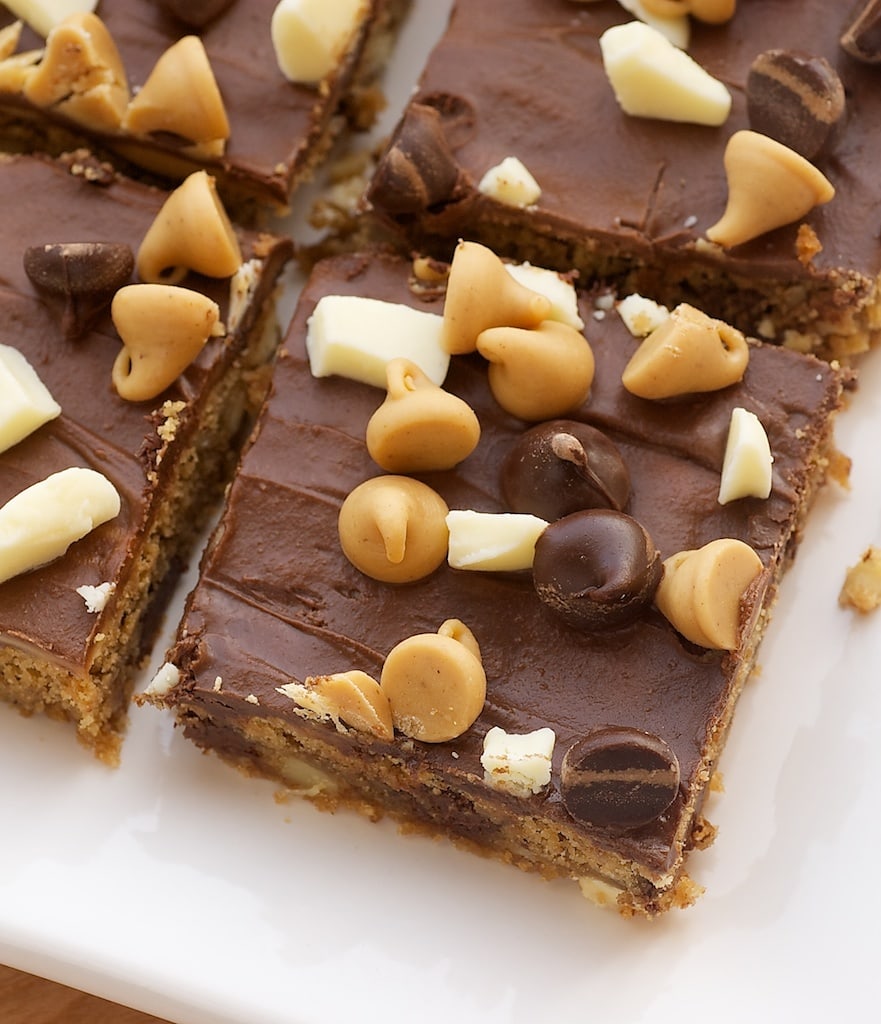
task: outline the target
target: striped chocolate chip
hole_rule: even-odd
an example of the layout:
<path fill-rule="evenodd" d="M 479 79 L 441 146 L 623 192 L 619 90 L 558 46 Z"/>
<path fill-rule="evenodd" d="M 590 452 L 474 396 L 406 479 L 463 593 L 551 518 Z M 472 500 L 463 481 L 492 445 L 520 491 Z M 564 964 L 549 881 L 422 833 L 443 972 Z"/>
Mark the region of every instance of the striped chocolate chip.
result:
<path fill-rule="evenodd" d="M 565 754 L 561 770 L 562 799 L 567 811 L 577 820 L 595 826 L 628 829 L 645 825 L 657 818 L 676 799 L 680 782 L 679 763 L 674 753 L 660 737 L 634 728 L 622 726 L 604 726 L 593 731 L 572 745 Z"/>
<path fill-rule="evenodd" d="M 750 126 L 755 131 L 770 137 L 811 160 L 824 149 L 844 116 L 845 92 L 837 73 L 825 58 L 787 50 L 775 49 L 763 52 L 754 60 L 747 78 L 747 108 Z"/>

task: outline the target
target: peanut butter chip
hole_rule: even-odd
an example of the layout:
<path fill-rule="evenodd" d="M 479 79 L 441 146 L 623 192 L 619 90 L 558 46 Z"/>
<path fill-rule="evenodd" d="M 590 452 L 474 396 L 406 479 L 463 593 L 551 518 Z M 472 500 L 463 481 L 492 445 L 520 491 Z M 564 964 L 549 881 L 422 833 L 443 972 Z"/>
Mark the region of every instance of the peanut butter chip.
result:
<path fill-rule="evenodd" d="M 436 385 L 414 362 L 398 357 L 387 364 L 387 398 L 367 423 L 366 444 L 371 457 L 385 470 L 395 473 L 411 473 L 452 468 L 469 455 L 476 447 L 480 434 L 480 425 L 476 415 L 466 402 Z"/>
<path fill-rule="evenodd" d="M 481 713 L 486 698 L 486 676 L 480 660 L 473 652 L 471 642 L 465 643 L 458 639 L 460 622 L 449 619 L 441 628 L 444 632 L 421 634 L 409 637 L 394 647 L 387 657 L 381 675 L 380 684 L 390 703 L 395 728 L 406 735 L 424 742 L 445 742 L 463 734 Z M 473 639 L 469 629 L 466 636 Z"/>
<path fill-rule="evenodd" d="M 730 137 L 725 151 L 724 162 L 729 192 L 727 205 L 723 217 L 706 231 L 707 239 L 727 248 L 742 244 L 767 232 L 800 219 L 816 206 L 829 202 L 835 195 L 834 187 L 816 167 L 798 153 L 773 139 L 750 130 L 740 130 Z"/>
<path fill-rule="evenodd" d="M 456 248 L 450 269 L 443 315 L 442 345 L 449 354 L 462 354 L 474 351 L 478 336 L 487 329 L 502 326 L 526 328 L 536 327 L 551 314 L 551 299 L 517 282 L 506 270 L 501 260 L 489 248 L 473 242 L 460 242 Z"/>
<path fill-rule="evenodd" d="M 736 7 L 736 0 L 642 0 L 643 5 L 647 11 L 660 17 L 669 18 L 690 14 L 700 21 L 712 24 L 720 24 L 728 21 L 733 17 Z"/>
<path fill-rule="evenodd" d="M 575 328 L 554 320 L 546 320 L 534 329 L 500 327 L 484 330 L 477 338 L 477 349 L 490 363 L 488 374 L 489 386 L 496 400 L 506 411 L 527 421 L 539 421 L 563 416 L 576 410 L 587 398 L 594 377 L 595 361 L 591 348 L 583 335 Z"/>
<path fill-rule="evenodd" d="M 345 672 L 319 676 L 307 677 L 304 684 L 289 684 L 279 689 L 301 706 L 323 717 L 341 721 L 355 730 L 369 733 L 390 741 L 394 735 L 390 705 L 387 697 L 377 681 L 367 674 L 356 669 Z"/>
<path fill-rule="evenodd" d="M 156 397 L 170 385 L 196 357 L 210 337 L 223 333 L 217 304 L 202 294 L 185 288 L 155 284 L 133 284 L 120 289 L 114 298 L 111 307 L 111 317 L 123 343 L 123 348 L 114 363 L 112 374 L 113 383 L 122 398 L 132 401 L 142 401 Z"/>
<path fill-rule="evenodd" d="M 648 335 L 633 355 L 622 374 L 622 383 L 627 390 L 641 398 L 659 399 L 722 389 L 742 379 L 749 360 L 749 346 L 741 332 L 721 321 L 713 319 L 690 305 L 682 303 L 674 309 L 667 320 Z"/>
<path fill-rule="evenodd" d="M 203 170 L 190 174 L 182 184 L 169 195 L 147 232 L 138 251 L 136 262 L 138 273 L 143 281 L 149 283 L 178 284 L 190 270 L 215 278 L 230 277 L 241 267 L 242 258 L 238 239 L 216 190 L 215 179 Z"/>
<path fill-rule="evenodd" d="M 365 575 L 389 583 L 406 583 L 422 578 L 435 570 L 446 558 L 448 543 L 448 532 L 445 520 L 448 508 L 442 498 L 427 485 L 409 477 L 392 475 L 373 478 L 356 487 L 343 502 L 338 519 L 338 529 L 341 547 L 348 560 Z"/>
<path fill-rule="evenodd" d="M 750 546 L 736 539 L 722 538 L 711 542 L 697 550 L 679 552 L 664 561 L 664 573 L 655 595 L 655 602 L 660 611 L 680 633 L 695 644 L 712 649 L 734 650 L 738 645 L 741 630 L 742 604 L 746 591 L 763 570 L 762 560 Z"/>

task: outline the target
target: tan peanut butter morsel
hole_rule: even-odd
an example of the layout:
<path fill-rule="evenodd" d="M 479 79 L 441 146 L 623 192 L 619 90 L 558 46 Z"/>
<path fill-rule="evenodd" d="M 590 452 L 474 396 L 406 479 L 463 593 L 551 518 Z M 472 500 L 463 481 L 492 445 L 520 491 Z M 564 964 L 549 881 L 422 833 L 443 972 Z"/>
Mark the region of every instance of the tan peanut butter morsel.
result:
<path fill-rule="evenodd" d="M 164 132 L 174 134 L 196 145 L 202 154 L 220 156 L 231 131 L 221 95 L 202 41 L 198 36 L 190 35 L 180 39 L 160 56 L 147 80 L 132 99 L 123 117 L 122 128 L 136 135 Z"/>
<path fill-rule="evenodd" d="M 224 334 L 217 304 L 199 292 L 175 286 L 154 284 L 135 284 L 123 287 L 115 295 L 111 305 L 111 318 L 124 345 L 113 365 L 112 380 L 120 397 L 132 401 L 143 401 L 156 397 L 170 385 L 197 356 L 209 338 Z"/>
<path fill-rule="evenodd" d="M 448 530 L 446 525 L 447 505 L 434 490 L 421 482 L 406 476 L 390 475 L 372 478 L 357 486 L 343 502 L 338 519 L 338 530 L 341 547 L 348 560 L 359 570 L 372 578 L 389 583 L 405 583 L 426 577 L 447 558 Z"/>
<path fill-rule="evenodd" d="M 0 61 L 6 60 L 14 54 L 19 44 L 23 23 L 20 19 L 0 29 Z"/>
<path fill-rule="evenodd" d="M 685 302 L 674 309 L 666 320 L 646 337 L 630 359 L 622 374 L 622 384 L 631 393 L 645 399 L 660 399 L 722 389 L 742 379 L 749 360 L 749 347 L 743 334 L 726 323 L 712 318 Z"/>
<path fill-rule="evenodd" d="M 54 27 L 48 35 L 42 61 L 28 74 L 23 87 L 24 96 L 37 106 L 53 108 L 74 120 L 93 128 L 114 130 L 119 127 L 130 98 L 127 76 L 117 46 L 100 18 L 91 13 L 75 13 Z"/>
<path fill-rule="evenodd" d="M 216 190 L 215 179 L 202 169 L 191 174 L 167 198 L 144 237 L 136 255 L 136 269 L 141 279 L 148 283 L 178 284 L 190 270 L 214 278 L 229 277 L 237 271 L 243 262 L 238 239 Z"/>
<path fill-rule="evenodd" d="M 699 20 L 711 24 L 721 24 L 728 21 L 733 17 L 736 7 L 736 0 L 642 0 L 643 5 L 647 11 L 661 17 L 670 18 L 690 14 Z"/>
<path fill-rule="evenodd" d="M 366 430 L 366 444 L 371 457 L 386 471 L 403 474 L 452 468 L 469 455 L 477 445 L 480 435 L 480 425 L 477 416 L 465 401 L 435 384 L 416 364 L 405 358 L 396 358 L 387 363 L 387 397 L 369 420 Z"/>
<path fill-rule="evenodd" d="M 708 229 L 706 235 L 709 240 L 727 248 L 742 244 L 774 229 L 797 221 L 816 206 L 829 202 L 835 195 L 835 188 L 816 167 L 798 153 L 768 136 L 748 130 L 740 130 L 730 137 L 725 150 L 724 163 L 728 184 L 728 201 L 722 218 Z"/>
<path fill-rule="evenodd" d="M 493 396 L 506 411 L 527 421 L 542 421 L 564 416 L 578 408 L 587 398 L 594 378 L 595 362 L 592 351 L 585 337 L 576 329 L 558 321 L 546 320 L 534 329 L 498 327 L 483 331 L 477 338 L 477 350 L 489 361 L 488 380 Z"/>
<path fill-rule="evenodd" d="M 696 550 L 679 552 L 664 561 L 664 573 L 655 595 L 655 602 L 659 610 L 681 634 L 694 643 L 711 649 L 734 650 L 738 646 L 741 624 L 741 604 L 749 586 L 764 569 L 760 558 L 750 546 L 736 539 L 722 538 L 711 542 Z"/>
<path fill-rule="evenodd" d="M 425 742 L 445 742 L 461 735 L 472 725 L 482 711 L 486 696 L 486 677 L 479 655 L 479 648 L 470 630 L 458 620 L 447 620 L 436 633 L 417 634 L 402 641 L 389 652 L 381 672 L 380 684 L 390 703 L 395 728 L 411 738 Z"/>
<path fill-rule="evenodd" d="M 493 327 L 508 326 L 526 328 L 535 327 L 550 316 L 551 302 L 547 297 L 524 286 L 512 278 L 499 258 L 488 248 L 478 243 L 462 241 L 457 245 L 450 268 L 443 314 L 442 346 L 451 354 L 464 354 L 475 350 L 477 338 L 483 331 Z"/>
<path fill-rule="evenodd" d="M 393 725 L 390 705 L 387 696 L 377 681 L 364 672 L 357 669 L 333 674 L 307 677 L 303 684 L 293 683 L 280 687 L 279 691 L 290 697 L 296 704 L 322 717 L 341 722 L 358 731 L 369 733 L 388 740 L 393 738 Z"/>

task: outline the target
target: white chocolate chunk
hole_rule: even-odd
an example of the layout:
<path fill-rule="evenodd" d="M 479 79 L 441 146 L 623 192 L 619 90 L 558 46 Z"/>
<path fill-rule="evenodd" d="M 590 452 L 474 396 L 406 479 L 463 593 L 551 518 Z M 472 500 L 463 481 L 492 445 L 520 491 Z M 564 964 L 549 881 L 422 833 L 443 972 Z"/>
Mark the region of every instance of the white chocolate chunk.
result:
<path fill-rule="evenodd" d="M 16 349 L 5 345 L 0 345 L 0 452 L 7 450 L 47 422 L 57 417 L 61 410 L 25 356 Z"/>
<path fill-rule="evenodd" d="M 722 83 L 710 75 L 687 54 L 673 45 L 661 33 L 639 20 L 607 29 L 599 39 L 605 70 L 619 104 L 626 113 L 635 116 L 716 126 L 723 124 L 731 109 L 731 95 Z"/>
<path fill-rule="evenodd" d="M 485 173 L 478 185 L 478 191 L 506 205 L 523 208 L 536 204 L 541 194 L 541 188 L 533 176 L 518 158 L 509 156 Z"/>
<path fill-rule="evenodd" d="M 484 780 L 490 787 L 521 797 L 539 793 L 549 783 L 551 775 L 551 761 L 556 737 L 554 731 L 547 727 L 525 734 L 509 734 L 499 727 L 492 727 L 486 735 L 480 760 L 484 771 Z"/>
<path fill-rule="evenodd" d="M 600 908 L 609 909 L 616 909 L 618 905 L 618 897 L 623 890 L 602 879 L 585 876 L 578 879 L 579 886 L 583 897 Z"/>
<path fill-rule="evenodd" d="M 72 544 L 103 523 L 115 517 L 120 512 L 120 498 L 113 484 L 101 474 L 91 469 L 74 467 L 54 474 L 20 492 L 0 508 L 0 583 L 20 574 L 42 566 L 62 556 Z"/>
<path fill-rule="evenodd" d="M 690 41 L 690 21 L 687 15 L 664 17 L 647 10 L 642 0 L 619 0 L 620 6 L 636 17 L 661 33 L 676 47 L 683 50 L 687 49 Z"/>
<path fill-rule="evenodd" d="M 574 284 L 556 271 L 540 267 L 525 262 L 520 264 L 504 263 L 505 270 L 520 284 L 543 295 L 551 301 L 551 308 L 547 317 L 567 324 L 581 331 L 585 325 L 579 313 L 577 295 Z"/>
<path fill-rule="evenodd" d="M 157 671 L 143 692 L 145 696 L 166 696 L 178 683 L 181 675 L 179 669 L 172 663 L 166 661 Z"/>
<path fill-rule="evenodd" d="M 92 614 L 97 614 L 103 611 L 110 596 L 115 591 L 115 584 L 111 582 L 105 582 L 97 586 L 85 585 L 76 588 L 77 594 L 82 597 L 86 605 L 86 610 Z"/>
<path fill-rule="evenodd" d="M 737 407 L 732 412 L 722 470 L 718 502 L 723 505 L 740 498 L 750 496 L 765 498 L 769 496 L 772 484 L 772 458 L 769 441 L 763 425 L 755 414 L 743 408 Z"/>
<path fill-rule="evenodd" d="M 365 12 L 365 0 L 280 0 L 273 13 L 270 30 L 276 57 L 280 69 L 289 81 L 311 84 L 319 82 L 333 70 L 350 45 Z"/>
<path fill-rule="evenodd" d="M 386 366 L 390 360 L 404 356 L 416 365 L 439 387 L 446 378 L 450 357 L 441 344 L 443 318 L 438 314 L 417 310 L 405 305 L 356 296 L 329 295 L 321 298 L 308 321 L 306 344 L 312 374 L 316 377 L 339 375 L 384 389 L 387 383 Z"/>
<path fill-rule="evenodd" d="M 53 27 L 75 13 L 93 13 L 97 6 L 97 0 L 4 0 L 4 6 L 17 17 L 22 19 L 41 36 L 47 36 Z"/>
<path fill-rule="evenodd" d="M 620 318 L 633 336 L 641 338 L 648 336 L 670 316 L 668 308 L 636 293 L 632 293 L 621 300 L 617 305 L 617 310 Z"/>
<path fill-rule="evenodd" d="M 524 513 L 485 513 L 469 510 L 451 510 L 445 518 L 449 532 L 448 564 L 456 569 L 495 571 L 517 571 L 532 568 L 536 541 L 548 524 L 541 518 Z"/>

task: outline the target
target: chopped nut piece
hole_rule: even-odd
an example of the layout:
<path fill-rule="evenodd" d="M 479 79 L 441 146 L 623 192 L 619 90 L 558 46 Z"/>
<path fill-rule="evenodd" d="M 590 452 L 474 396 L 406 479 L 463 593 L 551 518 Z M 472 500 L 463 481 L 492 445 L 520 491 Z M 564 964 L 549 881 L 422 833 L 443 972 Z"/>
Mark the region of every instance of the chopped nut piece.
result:
<path fill-rule="evenodd" d="M 716 126 L 723 124 L 730 113 L 731 97 L 726 87 L 710 75 L 682 50 L 673 45 L 663 34 L 639 20 L 607 29 L 599 39 L 605 70 L 620 106 L 628 115 Z"/>
<path fill-rule="evenodd" d="M 449 365 L 449 355 L 441 344 L 442 316 L 398 304 L 364 297 L 327 295 L 321 298 L 309 319 L 306 344 L 312 374 L 317 377 L 339 375 L 384 389 L 386 385 L 386 366 L 392 359 L 405 356 L 418 366 L 437 385 L 443 384 Z"/>
<path fill-rule="evenodd" d="M 49 31 L 43 59 L 26 78 L 23 89 L 26 98 L 37 106 L 50 107 L 89 127 L 105 130 L 113 130 L 119 127 L 130 96 L 125 69 L 115 43 L 101 20 L 92 13 L 73 14 Z"/>
<path fill-rule="evenodd" d="M 484 781 L 492 788 L 520 797 L 527 797 L 538 793 L 549 784 L 551 775 L 551 760 L 556 737 L 553 729 L 545 727 L 526 734 L 509 734 L 499 727 L 492 727 L 484 738 L 483 751 L 480 759 L 484 772 Z"/>
<path fill-rule="evenodd" d="M 179 670 L 173 663 L 165 662 L 157 671 L 143 692 L 143 697 L 160 696 L 165 696 L 179 683 L 181 675 Z"/>
<path fill-rule="evenodd" d="M 76 588 L 76 593 L 83 598 L 86 606 L 86 610 L 91 614 L 97 614 L 103 611 L 111 594 L 115 591 L 115 584 L 111 582 L 105 582 L 98 586 L 88 585 L 83 585 Z"/>
<path fill-rule="evenodd" d="M 0 60 L 0 92 L 7 93 L 19 93 L 23 92 L 25 84 L 31 76 L 35 67 L 43 59 L 44 50 L 33 50 L 12 55 Z"/>
<path fill-rule="evenodd" d="M 548 297 L 522 285 L 507 272 L 503 263 L 490 249 L 478 243 L 464 241 L 457 244 L 451 264 L 444 307 L 442 346 L 449 354 L 464 354 L 475 350 L 478 336 L 485 330 L 495 327 L 534 328 L 549 317 L 552 303 Z"/>
<path fill-rule="evenodd" d="M 864 614 L 874 611 L 881 603 L 881 548 L 869 546 L 863 554 L 859 562 L 847 570 L 845 580 L 839 595 L 839 604 L 843 607 L 852 608 Z"/>
<path fill-rule="evenodd" d="M 180 287 L 145 283 L 126 286 L 116 293 L 111 308 L 112 319 L 123 343 L 123 347 L 114 363 L 112 374 L 113 383 L 121 397 L 130 401 L 143 401 L 156 397 L 170 385 L 197 356 L 209 338 L 223 334 L 223 326 L 219 320 L 219 306 L 201 293 Z"/>
<path fill-rule="evenodd" d="M 653 400 L 721 389 L 741 380 L 749 361 L 749 346 L 741 332 L 721 321 L 713 319 L 690 305 L 683 303 L 676 307 L 665 321 L 647 336 L 631 358 L 622 374 L 622 383 L 627 390 L 640 397 Z"/>
<path fill-rule="evenodd" d="M 382 670 L 380 684 L 390 703 L 395 728 L 411 738 L 425 742 L 446 742 L 464 733 L 474 722 L 482 711 L 486 695 L 486 676 L 480 660 L 469 644 L 462 641 L 455 620 L 450 620 L 436 633 L 417 634 L 402 641 L 389 652 Z M 472 641 L 473 635 L 463 627 Z"/>
<path fill-rule="evenodd" d="M 738 646 L 741 624 L 741 602 L 748 589 L 764 569 L 756 551 L 740 540 L 723 538 L 711 542 L 696 550 L 680 552 L 664 560 L 664 573 L 655 595 L 655 603 L 662 613 L 680 633 L 695 644 L 712 649 L 734 650 Z"/>
<path fill-rule="evenodd" d="M 122 120 L 122 128 L 139 136 L 160 132 L 171 133 L 206 148 L 205 152 L 220 155 L 229 136 L 230 128 L 223 101 L 202 41 L 198 36 L 190 35 L 180 39 L 161 55 L 146 81 L 131 100 Z"/>
<path fill-rule="evenodd" d="M 834 187 L 820 171 L 795 151 L 764 135 L 748 130 L 741 130 L 732 135 L 727 144 L 724 159 L 729 191 L 726 209 L 722 218 L 707 230 L 706 235 L 709 240 L 727 248 L 742 244 L 769 231 L 800 219 L 814 207 L 829 202 L 835 195 Z"/>
<path fill-rule="evenodd" d="M 666 307 L 636 293 L 632 293 L 618 302 L 617 309 L 619 316 L 634 337 L 645 337 L 665 322 L 670 314 Z"/>
<path fill-rule="evenodd" d="M 527 513 L 488 513 L 469 510 L 451 510 L 446 517 L 449 539 L 448 562 L 455 569 L 508 572 L 529 569 L 533 563 L 536 541 L 548 524 L 545 520 Z"/>
<path fill-rule="evenodd" d="M 352 670 L 346 672 L 320 676 L 307 677 L 304 683 L 290 683 L 278 688 L 279 692 L 291 698 L 295 703 L 319 717 L 333 721 L 337 728 L 341 730 L 341 722 L 359 731 L 367 732 L 389 741 L 393 736 L 393 726 L 391 710 L 388 698 L 378 682 L 362 671 Z"/>
<path fill-rule="evenodd" d="M 242 257 L 238 239 L 216 190 L 215 179 L 202 169 L 191 174 L 168 197 L 145 235 L 137 254 L 137 271 L 142 280 L 148 283 L 178 284 L 190 270 L 216 279 L 232 276 L 242 265 Z"/>
<path fill-rule="evenodd" d="M 271 38 L 280 70 L 291 81 L 315 85 L 332 71 L 348 48 L 356 33 L 364 12 L 364 0 L 337 0 L 330 4 L 325 0 L 281 0 L 276 7 L 271 20 Z"/>
<path fill-rule="evenodd" d="M 574 328 L 554 320 L 545 320 L 537 328 L 495 327 L 482 331 L 477 337 L 476 348 L 489 362 L 488 379 L 490 390 L 500 406 L 513 415 L 528 421 L 539 421 L 559 417 L 575 411 L 587 398 L 594 378 L 595 364 L 593 353 L 583 334 Z"/>
<path fill-rule="evenodd" d="M 94 12 L 98 0 L 5 0 L 4 6 L 17 17 L 22 19 L 39 34 L 46 37 L 52 29 L 73 14 Z"/>
<path fill-rule="evenodd" d="M 0 583 L 60 558 L 72 544 L 102 524 L 118 515 L 121 507 L 119 495 L 112 483 L 100 473 L 90 469 L 75 467 L 55 473 L 20 492 L 0 508 Z"/>
<path fill-rule="evenodd" d="M 390 583 L 407 583 L 427 576 L 443 562 L 447 554 L 448 532 L 445 520 L 448 508 L 442 498 L 427 485 L 409 477 L 390 475 L 367 480 L 352 491 L 343 502 L 338 519 L 338 531 L 342 550 L 350 562 L 365 575 Z"/>
<path fill-rule="evenodd" d="M 0 29 L 0 61 L 3 61 L 12 56 L 15 52 L 19 44 L 23 22 L 19 20 L 12 23 Z"/>
<path fill-rule="evenodd" d="M 387 366 L 387 394 L 384 402 L 371 417 L 367 425 L 365 439 L 370 456 L 384 469 L 393 473 L 412 473 L 453 468 L 474 450 L 480 438 L 480 424 L 475 413 L 465 401 L 435 384 L 411 361 L 401 358 L 392 360 Z"/>
<path fill-rule="evenodd" d="M 755 414 L 738 406 L 732 411 L 721 476 L 718 502 L 724 505 L 731 501 L 750 496 L 766 499 L 771 493 L 773 460 L 767 435 L 761 422 Z"/>
<path fill-rule="evenodd" d="M 534 205 L 541 196 L 541 189 L 537 182 L 520 160 L 515 157 L 507 157 L 499 164 L 489 169 L 478 184 L 479 191 L 503 204 L 523 208 Z"/>
<path fill-rule="evenodd" d="M 0 452 L 5 451 L 18 443 L 45 423 L 57 417 L 62 410 L 24 355 L 15 348 L 0 344 Z"/>

